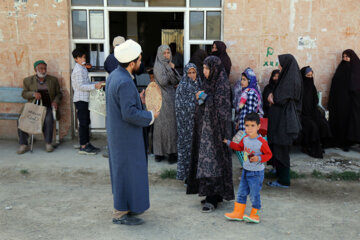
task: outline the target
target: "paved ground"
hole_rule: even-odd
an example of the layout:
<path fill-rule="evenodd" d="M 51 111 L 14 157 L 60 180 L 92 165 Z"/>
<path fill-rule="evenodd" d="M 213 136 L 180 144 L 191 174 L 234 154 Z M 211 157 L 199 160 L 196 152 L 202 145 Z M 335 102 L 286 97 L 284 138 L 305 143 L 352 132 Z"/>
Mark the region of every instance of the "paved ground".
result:
<path fill-rule="evenodd" d="M 132 227 L 113 225 L 111 221 L 112 198 L 109 180 L 108 161 L 100 155 L 94 156 L 80 156 L 72 146 L 75 142 L 64 142 L 52 153 L 46 153 L 41 141 L 35 143 L 34 152 L 19 156 L 15 154 L 17 147 L 16 141 L 0 140 L 0 240 L 28 239 L 203 239 L 360 239 L 360 186 L 359 181 L 350 182 L 317 180 L 309 177 L 293 181 L 290 190 L 263 188 L 262 197 L 261 224 L 255 225 L 236 222 L 229 222 L 223 218 L 223 214 L 232 209 L 233 202 L 223 202 L 214 213 L 206 214 L 200 212 L 200 198 L 194 195 L 186 195 L 183 184 L 175 180 L 162 180 L 158 175 L 165 169 L 175 169 L 177 165 L 170 165 L 164 162 L 156 163 L 150 156 L 149 167 L 151 209 L 141 216 L 146 221 L 145 225 Z M 354 148 L 351 152 L 345 153 L 336 149 L 328 150 L 324 160 L 315 160 L 295 151 L 292 155 L 292 168 L 298 172 L 311 173 L 314 168 L 323 172 L 351 170 L 358 170 L 360 159 L 358 149 Z M 239 165 L 234 156 L 234 185 L 238 187 Z M 94 145 L 104 146 L 104 139 L 94 140 Z"/>

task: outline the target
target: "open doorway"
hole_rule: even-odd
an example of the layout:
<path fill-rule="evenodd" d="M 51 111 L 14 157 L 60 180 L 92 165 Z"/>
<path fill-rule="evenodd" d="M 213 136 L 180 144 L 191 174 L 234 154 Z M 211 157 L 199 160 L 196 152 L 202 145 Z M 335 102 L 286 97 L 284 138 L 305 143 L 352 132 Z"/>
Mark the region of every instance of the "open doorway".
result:
<path fill-rule="evenodd" d="M 143 62 L 146 69 L 152 68 L 154 63 L 158 47 L 162 44 L 169 44 L 172 42 L 176 42 L 176 51 L 183 56 L 184 46 L 183 38 L 184 20 L 184 12 L 109 12 L 110 34 L 110 46 L 112 46 L 112 41 L 115 36 L 123 36 L 127 39 L 131 38 L 136 41 L 142 46 L 143 52 Z"/>

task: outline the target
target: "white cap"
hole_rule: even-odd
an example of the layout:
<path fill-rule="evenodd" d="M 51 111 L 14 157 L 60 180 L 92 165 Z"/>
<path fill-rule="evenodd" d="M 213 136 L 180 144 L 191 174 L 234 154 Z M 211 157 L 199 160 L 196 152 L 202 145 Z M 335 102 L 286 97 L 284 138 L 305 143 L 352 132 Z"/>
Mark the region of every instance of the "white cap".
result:
<path fill-rule="evenodd" d="M 113 41 L 113 46 L 114 48 L 119 45 L 125 42 L 125 38 L 121 36 L 118 36 L 114 38 Z"/>
<path fill-rule="evenodd" d="M 142 51 L 141 46 L 136 42 L 131 39 L 128 40 L 118 46 L 115 47 L 115 49 L 114 54 L 116 59 L 121 63 L 127 63 L 132 61 L 139 57 Z"/>

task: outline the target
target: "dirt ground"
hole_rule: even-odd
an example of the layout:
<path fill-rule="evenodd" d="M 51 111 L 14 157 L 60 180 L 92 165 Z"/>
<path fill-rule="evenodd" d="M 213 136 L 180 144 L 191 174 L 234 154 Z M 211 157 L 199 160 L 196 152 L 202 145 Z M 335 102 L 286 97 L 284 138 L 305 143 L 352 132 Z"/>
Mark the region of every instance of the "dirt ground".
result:
<path fill-rule="evenodd" d="M 223 202 L 214 213 L 200 213 L 200 198 L 195 195 L 186 195 L 184 184 L 176 180 L 162 179 L 158 175 L 165 169 L 175 169 L 177 165 L 170 165 L 165 162 L 157 163 L 150 156 L 149 163 L 150 195 L 151 208 L 141 216 L 147 222 L 143 225 L 131 227 L 111 224 L 112 201 L 111 188 L 109 183 L 108 160 L 99 155 L 95 156 L 79 156 L 72 147 L 74 142 L 64 142 L 52 154 L 45 153 L 41 141 L 35 144 L 34 152 L 19 156 L 15 154 L 17 147 L 16 141 L 0 140 L 0 240 L 31 239 L 100 239 L 240 239 L 360 239 L 360 182 L 331 181 L 314 179 L 310 177 L 294 180 L 290 189 L 271 189 L 264 184 L 262 195 L 261 223 L 257 225 L 238 222 L 229 222 L 222 216 L 226 212 L 232 210 L 233 202 Z M 315 160 L 295 151 L 292 155 L 292 168 L 304 173 L 311 172 L 310 166 L 328 173 L 336 165 L 338 170 L 349 165 L 352 170 L 360 163 L 357 148 L 348 153 L 343 153 L 337 150 L 330 150 L 324 160 Z M 238 187 L 239 164 L 234 156 L 234 186 Z M 349 160 L 345 164 L 336 164 L 332 159 Z M 97 146 L 104 146 L 104 141 L 100 139 L 95 142 Z M 249 205 L 246 211 L 251 211 Z"/>

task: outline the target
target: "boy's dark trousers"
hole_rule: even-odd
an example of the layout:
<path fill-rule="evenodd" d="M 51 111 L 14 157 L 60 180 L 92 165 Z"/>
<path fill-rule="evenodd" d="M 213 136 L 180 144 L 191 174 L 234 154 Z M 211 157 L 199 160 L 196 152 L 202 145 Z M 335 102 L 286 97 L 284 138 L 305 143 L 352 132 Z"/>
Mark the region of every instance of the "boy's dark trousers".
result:
<path fill-rule="evenodd" d="M 90 133 L 89 127 L 90 123 L 90 112 L 88 108 L 88 102 L 80 101 L 74 103 L 77 111 L 77 116 L 79 123 L 79 141 L 81 146 L 86 144 L 89 143 Z"/>

